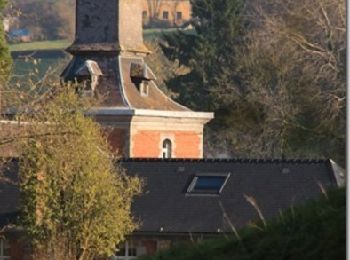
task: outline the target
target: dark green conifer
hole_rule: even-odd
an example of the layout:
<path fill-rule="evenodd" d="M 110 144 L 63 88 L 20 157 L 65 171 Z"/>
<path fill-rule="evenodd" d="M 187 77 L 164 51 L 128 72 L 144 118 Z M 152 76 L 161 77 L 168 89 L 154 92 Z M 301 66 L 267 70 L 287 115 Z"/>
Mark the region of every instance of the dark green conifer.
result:
<path fill-rule="evenodd" d="M 179 101 L 194 109 L 205 110 L 215 110 L 229 103 L 230 95 L 226 95 L 236 80 L 233 72 L 226 69 L 232 67 L 235 50 L 235 45 L 239 40 L 242 33 L 242 22 L 241 15 L 244 8 L 244 0 L 191 0 L 193 15 L 195 23 L 193 33 L 183 32 L 180 31 L 175 34 L 168 34 L 164 36 L 166 43 L 162 46 L 164 52 L 169 59 L 179 59 L 179 64 L 190 67 L 190 73 L 176 77 L 168 82 L 169 87 L 180 93 Z"/>

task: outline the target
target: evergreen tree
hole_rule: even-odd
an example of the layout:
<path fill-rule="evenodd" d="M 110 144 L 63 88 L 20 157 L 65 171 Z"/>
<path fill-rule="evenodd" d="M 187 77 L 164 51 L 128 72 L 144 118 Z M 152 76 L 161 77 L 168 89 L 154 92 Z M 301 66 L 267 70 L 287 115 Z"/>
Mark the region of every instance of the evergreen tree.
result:
<path fill-rule="evenodd" d="M 162 46 L 166 56 L 171 59 L 178 59 L 180 64 L 190 67 L 190 73 L 179 76 L 168 82 L 170 88 L 180 93 L 179 101 L 194 109 L 207 110 L 215 110 L 230 102 L 231 96 L 226 94 L 236 90 L 236 79 L 231 69 L 234 65 L 234 59 L 235 47 L 238 43 L 242 32 L 242 23 L 241 14 L 244 8 L 244 4 L 243 0 L 191 0 L 192 8 L 192 14 L 195 20 L 194 27 L 195 33 L 180 32 L 164 35 L 165 42 Z"/>

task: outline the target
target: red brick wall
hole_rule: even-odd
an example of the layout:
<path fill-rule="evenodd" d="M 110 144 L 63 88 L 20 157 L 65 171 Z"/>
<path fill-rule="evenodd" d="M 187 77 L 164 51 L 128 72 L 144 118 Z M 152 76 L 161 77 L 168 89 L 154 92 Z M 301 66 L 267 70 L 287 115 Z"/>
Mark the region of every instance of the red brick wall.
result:
<path fill-rule="evenodd" d="M 125 145 L 129 144 L 128 143 L 126 139 L 127 137 L 127 135 L 126 130 L 122 129 L 115 128 L 113 129 L 107 129 L 109 128 L 105 129 L 105 134 L 107 138 L 109 144 L 113 153 L 116 153 L 121 156 L 125 155 L 124 153 L 125 149 Z"/>
<path fill-rule="evenodd" d="M 131 140 L 131 157 L 146 158 L 158 158 L 160 154 L 160 146 L 161 136 L 159 131 L 138 131 L 136 134 L 132 135 Z"/>
<path fill-rule="evenodd" d="M 201 143 L 201 134 L 193 131 L 166 131 L 146 130 L 142 130 L 136 132 L 131 138 L 131 157 L 142 158 L 159 158 L 162 153 L 162 143 L 165 138 L 169 138 L 172 142 L 172 157 L 177 158 L 202 158 Z"/>
<path fill-rule="evenodd" d="M 177 158 L 201 158 L 202 156 L 201 149 L 200 149 L 202 146 L 201 141 L 201 137 L 198 133 L 192 132 L 188 132 L 182 131 L 184 132 L 176 132 L 175 136 L 176 148 L 175 154 Z"/>

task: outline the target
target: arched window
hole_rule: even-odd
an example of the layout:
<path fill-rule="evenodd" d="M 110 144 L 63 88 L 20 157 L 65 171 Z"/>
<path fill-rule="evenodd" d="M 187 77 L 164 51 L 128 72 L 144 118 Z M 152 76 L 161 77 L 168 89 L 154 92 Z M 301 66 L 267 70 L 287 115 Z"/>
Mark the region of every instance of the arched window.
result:
<path fill-rule="evenodd" d="M 162 149 L 163 158 L 171 158 L 172 154 L 172 144 L 170 139 L 165 139 L 163 142 L 163 151 Z"/>

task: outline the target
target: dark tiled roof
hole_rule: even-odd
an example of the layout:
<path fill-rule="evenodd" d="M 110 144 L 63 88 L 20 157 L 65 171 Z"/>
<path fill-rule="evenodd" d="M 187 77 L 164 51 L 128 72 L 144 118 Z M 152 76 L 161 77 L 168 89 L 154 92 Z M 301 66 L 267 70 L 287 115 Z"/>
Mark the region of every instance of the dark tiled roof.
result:
<path fill-rule="evenodd" d="M 162 228 L 164 233 L 215 233 L 220 229 L 223 233 L 232 231 L 228 224 L 228 219 L 238 228 L 258 218 L 258 214 L 252 205 L 248 203 L 244 196 L 249 196 L 255 199 L 265 218 L 269 218 L 278 214 L 280 210 L 320 196 L 321 190 L 320 185 L 325 188 L 337 185 L 329 161 L 315 160 L 308 161 L 296 160 L 292 161 L 270 160 L 222 160 L 212 159 L 200 160 L 178 159 L 172 160 L 150 159 L 128 159 L 119 161 L 126 170 L 127 174 L 141 177 L 145 184 L 143 194 L 137 197 L 133 203 L 133 216 L 142 222 L 138 232 L 159 232 Z M 16 174 L 19 168 L 14 160 L 5 171 L 4 175 L 9 181 L 0 181 L 0 227 L 14 220 L 19 202 L 19 195 Z M 205 173 L 215 174 L 231 173 L 220 195 L 190 195 L 186 193 L 188 186 L 195 175 Z M 223 209 L 228 215 L 224 218 Z"/>
<path fill-rule="evenodd" d="M 273 217 L 281 210 L 319 196 L 321 192 L 320 184 L 325 188 L 336 185 L 332 170 L 328 161 L 313 160 L 309 161 L 297 160 L 293 161 L 271 160 L 218 160 L 214 159 L 202 160 L 185 160 L 133 159 L 120 161 L 130 175 L 136 175 L 145 180 L 144 193 L 134 201 L 133 208 L 134 216 L 142 222 L 139 232 L 158 232 L 162 228 L 164 233 L 173 232 L 188 232 L 199 233 L 223 231 L 231 232 L 227 219 L 233 223 L 236 228 L 242 227 L 251 221 L 258 219 L 257 211 L 247 202 L 245 195 L 254 198 L 265 218 Z M 215 175 L 225 173 L 231 173 L 221 195 L 190 195 L 186 193 L 187 188 L 195 174 L 208 173 Z M 224 218 L 224 210 L 227 214 L 227 218 Z"/>

